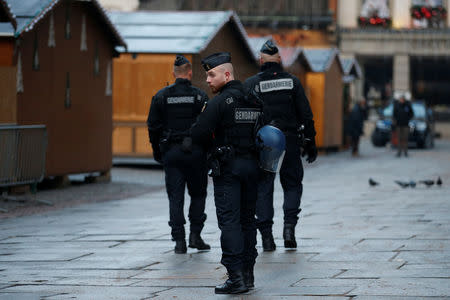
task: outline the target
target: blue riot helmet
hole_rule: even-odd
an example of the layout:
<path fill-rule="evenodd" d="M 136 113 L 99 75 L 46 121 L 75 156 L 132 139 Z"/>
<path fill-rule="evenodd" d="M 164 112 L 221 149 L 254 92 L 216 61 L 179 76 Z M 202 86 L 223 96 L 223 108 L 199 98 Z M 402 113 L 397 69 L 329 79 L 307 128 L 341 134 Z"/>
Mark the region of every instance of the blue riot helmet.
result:
<path fill-rule="evenodd" d="M 256 135 L 256 144 L 259 150 L 259 157 L 260 167 L 264 170 L 275 173 L 279 171 L 285 154 L 286 145 L 286 141 L 285 136 L 281 130 L 271 125 L 265 125 L 259 129 Z"/>

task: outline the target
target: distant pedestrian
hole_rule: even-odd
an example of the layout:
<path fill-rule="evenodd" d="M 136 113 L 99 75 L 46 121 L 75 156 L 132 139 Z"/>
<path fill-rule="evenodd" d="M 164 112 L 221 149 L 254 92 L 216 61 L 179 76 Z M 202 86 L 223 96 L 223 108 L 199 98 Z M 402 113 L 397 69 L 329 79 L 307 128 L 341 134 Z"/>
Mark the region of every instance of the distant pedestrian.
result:
<path fill-rule="evenodd" d="M 189 247 L 201 250 L 210 249 L 210 246 L 203 241 L 200 235 L 207 217 L 204 211 L 207 192 L 207 177 L 206 154 L 202 147 L 193 143 L 189 133 L 189 129 L 200 113 L 208 98 L 205 92 L 191 85 L 192 71 L 192 65 L 183 55 L 176 55 L 173 74 L 176 79 L 175 83 L 162 89 L 153 97 L 147 123 L 155 160 L 163 164 L 165 173 L 166 190 L 168 195 L 170 216 L 169 225 L 171 229 L 172 240 L 176 242 L 175 253 L 181 254 L 187 252 L 185 237 L 184 197 L 186 184 L 191 199 L 188 216 L 190 224 Z"/>
<path fill-rule="evenodd" d="M 409 122 L 413 117 L 414 115 L 410 101 L 406 101 L 404 93 L 399 98 L 399 100 L 394 103 L 393 118 L 393 124 L 395 125 L 398 142 L 397 149 L 398 149 L 397 153 L 397 157 L 400 157 L 402 150 L 406 158 L 408 155 L 408 146 L 409 126 Z"/>
<path fill-rule="evenodd" d="M 361 98 L 354 106 L 350 113 L 348 118 L 348 122 L 347 133 L 351 140 L 352 156 L 359 156 L 359 146 L 360 138 L 364 133 L 363 129 L 364 127 L 364 121 L 367 120 L 367 115 L 366 102 L 364 98 Z"/>

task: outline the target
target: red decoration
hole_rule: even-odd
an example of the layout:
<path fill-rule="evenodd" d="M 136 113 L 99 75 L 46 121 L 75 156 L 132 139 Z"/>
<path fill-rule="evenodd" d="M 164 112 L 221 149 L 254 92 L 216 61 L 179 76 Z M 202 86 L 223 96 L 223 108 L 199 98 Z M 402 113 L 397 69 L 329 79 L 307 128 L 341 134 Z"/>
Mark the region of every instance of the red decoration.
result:
<path fill-rule="evenodd" d="M 447 18 L 447 13 L 446 9 L 442 6 L 430 7 L 432 6 L 413 6 L 411 9 L 411 16 L 415 19 L 424 19 L 422 18 L 429 19 L 434 18 L 443 20 Z"/>
<path fill-rule="evenodd" d="M 386 27 L 390 26 L 391 21 L 390 18 L 382 18 L 380 17 L 376 14 L 369 18 L 362 17 L 361 15 L 358 19 L 358 22 L 361 27 Z"/>

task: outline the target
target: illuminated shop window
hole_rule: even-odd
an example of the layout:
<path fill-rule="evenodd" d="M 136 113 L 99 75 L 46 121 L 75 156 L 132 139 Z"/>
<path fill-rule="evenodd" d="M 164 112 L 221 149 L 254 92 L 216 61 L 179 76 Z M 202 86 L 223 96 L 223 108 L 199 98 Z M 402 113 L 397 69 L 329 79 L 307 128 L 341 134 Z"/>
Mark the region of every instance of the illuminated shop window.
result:
<path fill-rule="evenodd" d="M 447 15 L 447 10 L 444 5 L 444 1 L 440 0 L 412 0 L 411 15 L 413 28 L 444 28 L 446 23 Z"/>
<path fill-rule="evenodd" d="M 360 15 L 358 21 L 360 27 L 391 27 L 391 17 L 390 13 L 388 0 L 363 0 L 361 8 Z"/>

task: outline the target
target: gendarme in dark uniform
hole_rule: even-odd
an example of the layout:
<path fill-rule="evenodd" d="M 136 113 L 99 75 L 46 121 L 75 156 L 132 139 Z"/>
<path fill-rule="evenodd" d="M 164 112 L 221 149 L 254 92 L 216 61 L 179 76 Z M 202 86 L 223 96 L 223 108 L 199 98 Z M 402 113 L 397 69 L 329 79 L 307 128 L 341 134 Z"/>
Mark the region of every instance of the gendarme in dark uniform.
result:
<path fill-rule="evenodd" d="M 176 242 L 175 253 L 186 253 L 187 249 L 186 245 L 184 224 L 186 223 L 183 210 L 186 184 L 191 198 L 188 216 L 190 223 L 189 247 L 196 248 L 201 250 L 210 249 L 209 245 L 205 244 L 200 235 L 206 219 L 205 208 L 205 200 L 207 193 L 207 177 L 206 154 L 202 147 L 192 142 L 188 131 L 208 100 L 206 93 L 191 85 L 192 67 L 189 61 L 183 56 L 177 55 L 174 65 L 174 71 L 175 83 L 162 89 L 153 97 L 147 123 L 155 160 L 163 164 L 165 173 L 166 188 L 169 200 L 170 219 L 169 224 L 171 228 L 172 239 Z"/>
<path fill-rule="evenodd" d="M 315 132 L 312 112 L 308 100 L 305 95 L 301 82 L 294 76 L 282 70 L 278 49 L 270 39 L 261 47 L 260 54 L 261 72 L 247 79 L 244 84 L 245 88 L 250 92 L 256 92 L 264 104 L 263 112 L 265 123 L 273 125 L 283 131 L 286 137 L 286 153 L 280 171 L 280 180 L 284 193 L 284 201 L 283 205 L 284 215 L 284 226 L 283 235 L 285 248 L 296 248 L 295 229 L 300 211 L 300 204 L 302 192 L 303 169 L 301 159 L 301 146 L 308 156 L 307 161 L 312 162 L 317 158 L 317 150 L 315 146 Z M 276 248 L 273 238 L 272 229 L 274 212 L 273 203 L 273 197 L 275 173 L 262 172 L 259 184 L 256 214 L 257 218 L 257 226 L 262 235 L 263 247 L 265 251 L 272 251 Z M 306 144 L 302 145 L 299 136 L 299 129 L 301 125 L 305 126 L 303 132 Z"/>
<path fill-rule="evenodd" d="M 207 72 L 207 82 L 214 93 L 219 93 L 209 101 L 205 110 L 191 129 L 193 140 L 206 145 L 214 144 L 210 149 L 214 187 L 214 195 L 218 224 L 221 231 L 222 263 L 227 269 L 229 278 L 224 284 L 216 287 L 215 292 L 219 294 L 232 294 L 245 292 L 254 285 L 253 269 L 257 255 L 256 242 L 255 209 L 257 194 L 258 162 L 255 146 L 254 128 L 256 120 L 260 113 L 260 106 L 245 97 L 243 87 L 240 81 L 234 80 L 231 58 L 229 53 L 216 53 L 205 58 L 202 62 L 204 68 Z"/>

